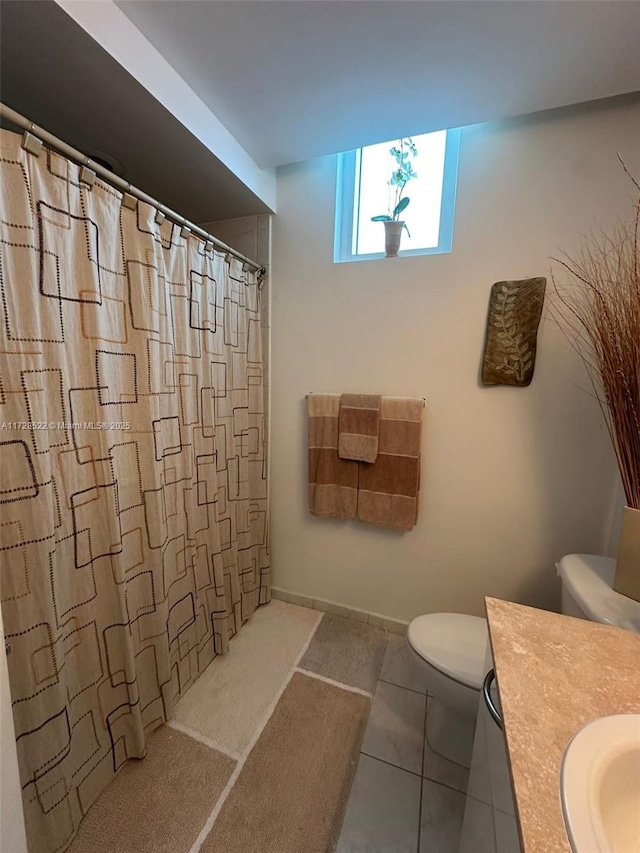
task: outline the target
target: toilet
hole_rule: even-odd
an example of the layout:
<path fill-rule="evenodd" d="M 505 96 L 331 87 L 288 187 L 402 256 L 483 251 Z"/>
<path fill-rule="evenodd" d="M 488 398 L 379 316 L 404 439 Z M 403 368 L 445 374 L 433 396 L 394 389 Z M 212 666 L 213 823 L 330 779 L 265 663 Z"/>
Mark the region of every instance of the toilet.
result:
<path fill-rule="evenodd" d="M 408 626 L 406 637 L 409 647 L 418 658 L 424 671 L 427 690 L 431 697 L 427 719 L 426 734 L 428 743 L 435 752 L 462 766 L 469 767 L 480 691 L 482 685 L 488 632 L 486 620 L 480 617 L 454 613 L 434 613 L 417 617 Z"/>
<path fill-rule="evenodd" d="M 406 644 L 423 669 L 428 691 L 431 697 L 426 729 L 428 743 L 435 752 L 462 766 L 469 767 L 479 698 L 485 673 L 485 657 L 488 635 L 486 619 L 479 617 L 455 613 L 432 613 L 415 618 L 407 627 Z M 611 558 L 574 554 L 563 557 L 556 566 L 561 581 L 562 613 L 568 615 L 615 626 L 640 633 L 640 603 L 614 591 L 615 560 Z"/>

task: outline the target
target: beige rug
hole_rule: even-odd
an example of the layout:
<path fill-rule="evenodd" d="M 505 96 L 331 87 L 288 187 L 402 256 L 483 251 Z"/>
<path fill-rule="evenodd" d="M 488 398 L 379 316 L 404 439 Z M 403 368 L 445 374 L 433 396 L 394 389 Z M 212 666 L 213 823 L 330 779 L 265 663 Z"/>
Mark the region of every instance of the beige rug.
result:
<path fill-rule="evenodd" d="M 328 853 L 338 840 L 371 701 L 362 691 L 372 691 L 380 670 L 386 638 L 383 630 L 275 600 L 258 611 L 231 644 L 228 656 L 215 660 L 179 705 L 178 721 L 196 736 L 164 726 L 149 738 L 147 759 L 129 762 L 89 811 L 68 853 L 189 853 L 203 836 L 202 853 Z M 218 743 L 239 753 L 239 762 L 211 746 Z M 302 654 L 301 664 L 317 675 L 294 669 Z M 320 679 L 325 678 L 348 685 L 351 689 Z"/>
<path fill-rule="evenodd" d="M 200 848 L 203 853 L 326 853 L 334 848 L 339 835 L 371 701 L 361 694 L 349 691 L 296 672 L 286 688 L 261 736 L 248 758 L 211 831 Z"/>
<path fill-rule="evenodd" d="M 256 611 L 251 619 L 231 641 L 228 653 L 215 659 L 178 704 L 173 718 L 175 722 L 211 740 L 223 750 L 239 757 L 244 752 L 282 687 L 301 651 L 309 641 L 322 614 L 310 609 L 274 600 Z"/>
<path fill-rule="evenodd" d="M 235 768 L 236 762 L 205 745 L 164 725 L 149 738 L 147 758 L 129 761 L 88 812 L 68 853 L 188 853 Z"/>
<path fill-rule="evenodd" d="M 299 664 L 300 669 L 307 670 L 347 685 L 361 689 L 373 694 L 381 668 L 386 645 L 386 635 L 383 630 L 352 620 L 329 614 L 325 614 L 313 637 L 310 645 Z"/>

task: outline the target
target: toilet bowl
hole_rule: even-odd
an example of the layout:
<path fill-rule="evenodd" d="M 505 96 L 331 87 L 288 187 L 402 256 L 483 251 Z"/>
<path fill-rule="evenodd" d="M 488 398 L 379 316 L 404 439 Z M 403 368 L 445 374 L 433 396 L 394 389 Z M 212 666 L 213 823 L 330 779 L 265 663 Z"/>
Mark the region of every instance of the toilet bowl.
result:
<path fill-rule="evenodd" d="M 426 729 L 427 741 L 435 752 L 462 766 L 469 767 L 480 691 L 483 682 L 485 654 L 488 635 L 486 619 L 455 613 L 435 613 L 417 617 L 409 625 L 406 636 L 407 645 L 420 662 L 424 672 L 430 700 Z"/>
<path fill-rule="evenodd" d="M 406 640 L 411 651 L 422 666 L 431 700 L 427 717 L 427 741 L 435 752 L 465 767 L 469 767 L 479 698 L 484 676 L 485 656 L 488 635 L 486 619 L 455 613 L 434 613 L 417 617 L 408 626 Z M 640 603 L 614 591 L 615 560 L 610 558 L 576 554 L 563 557 L 556 565 L 562 588 L 562 613 L 634 631 L 640 632 Z"/>

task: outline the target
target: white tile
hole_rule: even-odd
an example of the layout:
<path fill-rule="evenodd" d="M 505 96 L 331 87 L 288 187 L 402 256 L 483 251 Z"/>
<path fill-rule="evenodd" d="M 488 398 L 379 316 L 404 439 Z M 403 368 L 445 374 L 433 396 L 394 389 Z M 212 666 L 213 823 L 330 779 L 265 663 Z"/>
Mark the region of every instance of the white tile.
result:
<path fill-rule="evenodd" d="M 475 799 L 487 804 L 491 805 L 491 787 L 487 749 L 487 725 L 495 725 L 488 717 L 488 713 L 484 707 L 484 703 L 481 699 L 476 724 L 467 794 Z"/>
<path fill-rule="evenodd" d="M 369 616 L 368 612 L 356 609 L 346 608 L 349 619 L 367 624 L 369 623 Z"/>
<path fill-rule="evenodd" d="M 465 806 L 463 823 L 459 847 L 459 853 L 495 853 L 495 839 L 493 821 L 493 813 L 490 806 L 467 796 Z"/>
<path fill-rule="evenodd" d="M 507 753 L 504 733 L 487 713 L 485 719 L 486 736 L 489 772 L 491 784 L 491 794 L 493 807 L 514 816 L 515 811 Z"/>
<path fill-rule="evenodd" d="M 267 270 L 264 275 L 261 285 L 260 294 L 260 320 L 262 328 L 270 328 L 271 324 L 271 285 L 269 275 L 269 271 Z"/>
<path fill-rule="evenodd" d="M 261 332 L 262 371 L 263 375 L 263 387 L 265 390 L 265 400 L 268 400 L 268 389 L 270 386 L 270 373 L 271 369 L 270 364 L 270 349 L 269 345 L 270 337 L 270 329 L 262 327 Z M 265 403 L 265 413 L 268 414 L 268 407 Z M 265 422 L 268 422 L 268 418 L 265 418 Z"/>
<path fill-rule="evenodd" d="M 428 780 L 425 780 L 423 784 L 421 821 L 420 828 L 420 853 L 457 853 L 465 806 L 465 795 Z"/>
<path fill-rule="evenodd" d="M 209 223 L 206 230 L 225 243 L 251 259 L 255 259 L 257 252 L 257 216 L 249 216 L 217 221 Z"/>
<path fill-rule="evenodd" d="M 380 676 L 380 680 L 423 693 L 427 692 L 425 667 L 422 667 L 408 647 L 404 638 L 394 634 L 389 634 L 387 647 Z"/>
<path fill-rule="evenodd" d="M 349 610 L 347 607 L 319 599 L 313 599 L 313 605 L 314 609 L 331 614 L 339 616 L 347 619 L 349 615 Z"/>
<path fill-rule="evenodd" d="M 359 762 L 340 838 L 335 853 L 415 853 L 417 848 L 420 807 L 420 779 L 416 776 L 362 754 Z"/>
<path fill-rule="evenodd" d="M 369 614 L 369 624 L 379 627 L 385 628 L 389 633 L 404 637 L 408 627 L 408 623 L 375 614 Z"/>
<path fill-rule="evenodd" d="M 448 760 L 434 752 L 425 740 L 424 760 L 423 767 L 423 776 L 429 779 L 455 789 L 463 793 L 466 793 L 469 777 L 469 770 Z"/>
<path fill-rule="evenodd" d="M 289 602 L 296 605 L 304 607 L 313 608 L 313 598 L 294 593 L 289 593 Z"/>
<path fill-rule="evenodd" d="M 270 243 L 271 217 L 268 213 L 256 216 L 257 233 L 256 260 L 264 266 L 268 266 L 271 261 L 270 252 Z"/>
<path fill-rule="evenodd" d="M 274 587 L 272 587 L 271 590 L 272 598 L 286 602 L 290 602 L 290 594 L 287 592 Z"/>
<path fill-rule="evenodd" d="M 426 696 L 383 682 L 378 682 L 362 747 L 362 752 L 414 773 L 421 774 L 422 766 Z"/>

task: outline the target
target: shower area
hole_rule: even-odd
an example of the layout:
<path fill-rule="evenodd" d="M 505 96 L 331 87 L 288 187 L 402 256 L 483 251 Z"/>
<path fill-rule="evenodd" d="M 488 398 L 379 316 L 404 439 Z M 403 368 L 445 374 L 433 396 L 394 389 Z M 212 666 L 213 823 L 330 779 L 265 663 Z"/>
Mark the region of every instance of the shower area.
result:
<path fill-rule="evenodd" d="M 52 137 L 3 107 L 3 114 L 16 128 L 0 130 L 0 294 L 3 344 L 0 359 L 0 595 L 20 778 L 29 850 L 33 853 L 61 853 L 70 847 L 84 815 L 130 759 L 146 757 L 150 734 L 172 718 L 177 703 L 261 605 L 270 601 L 267 434 L 268 392 L 265 351 L 268 345 L 268 292 L 263 259 L 258 263 L 199 228 Z"/>

